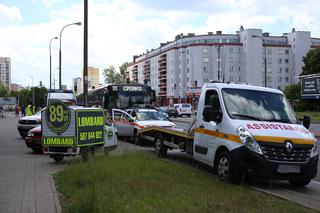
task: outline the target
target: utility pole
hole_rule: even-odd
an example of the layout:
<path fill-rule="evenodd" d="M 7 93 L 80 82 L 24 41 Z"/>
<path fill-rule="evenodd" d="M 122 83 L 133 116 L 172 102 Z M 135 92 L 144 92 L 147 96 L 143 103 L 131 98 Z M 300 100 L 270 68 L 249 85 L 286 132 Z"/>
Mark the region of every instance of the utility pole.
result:
<path fill-rule="evenodd" d="M 84 0 L 84 42 L 83 61 L 83 86 L 84 102 L 84 106 L 87 106 L 88 86 L 88 0 Z"/>

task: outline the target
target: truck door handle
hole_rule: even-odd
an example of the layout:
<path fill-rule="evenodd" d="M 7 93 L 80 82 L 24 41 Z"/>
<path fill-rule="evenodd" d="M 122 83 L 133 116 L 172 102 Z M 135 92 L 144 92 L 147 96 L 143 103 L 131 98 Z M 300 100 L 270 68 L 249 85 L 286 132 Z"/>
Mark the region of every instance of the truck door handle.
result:
<path fill-rule="evenodd" d="M 204 128 L 204 125 L 200 125 L 199 128 Z"/>

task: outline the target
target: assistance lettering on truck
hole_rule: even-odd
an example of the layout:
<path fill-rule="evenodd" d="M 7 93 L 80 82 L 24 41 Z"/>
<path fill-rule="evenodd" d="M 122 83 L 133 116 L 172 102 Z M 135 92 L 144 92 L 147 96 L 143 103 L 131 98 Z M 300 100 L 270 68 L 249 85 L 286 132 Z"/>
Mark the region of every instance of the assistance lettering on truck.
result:
<path fill-rule="evenodd" d="M 246 177 L 251 176 L 257 178 L 275 180 L 288 180 L 292 185 L 302 186 L 306 185 L 316 176 L 318 167 L 318 157 L 317 140 L 313 134 L 307 129 L 310 124 L 310 118 L 305 117 L 302 125 L 282 92 L 275 89 L 241 84 L 221 83 L 214 82 L 203 85 L 197 114 L 186 130 L 172 128 L 150 127 L 142 129 L 138 132 L 139 137 L 153 138 L 155 145 L 155 153 L 159 156 L 165 156 L 168 149 L 179 149 L 191 155 L 195 159 L 211 166 L 217 174 L 219 179 L 238 184 Z"/>

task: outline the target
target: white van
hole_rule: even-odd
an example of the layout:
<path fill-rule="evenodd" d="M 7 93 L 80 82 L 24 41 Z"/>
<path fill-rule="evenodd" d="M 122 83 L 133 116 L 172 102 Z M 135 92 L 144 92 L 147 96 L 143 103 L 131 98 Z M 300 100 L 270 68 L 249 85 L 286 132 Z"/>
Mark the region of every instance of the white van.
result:
<path fill-rule="evenodd" d="M 178 112 L 178 116 L 182 116 L 185 115 L 189 117 L 192 115 L 192 108 L 191 104 L 187 103 L 182 103 L 178 104 L 174 104 L 174 109 L 175 107 Z"/>

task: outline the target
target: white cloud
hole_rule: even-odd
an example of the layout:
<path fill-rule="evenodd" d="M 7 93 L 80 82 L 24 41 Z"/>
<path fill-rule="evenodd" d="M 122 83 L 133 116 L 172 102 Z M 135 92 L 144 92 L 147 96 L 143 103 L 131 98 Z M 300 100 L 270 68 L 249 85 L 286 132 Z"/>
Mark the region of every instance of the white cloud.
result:
<path fill-rule="evenodd" d="M 20 9 L 14 6 L 6 6 L 2 4 L 0 4 L 0 27 L 5 26 L 9 26 L 7 25 L 13 24 L 17 22 L 23 21 L 22 16 L 20 12 Z"/>
<path fill-rule="evenodd" d="M 320 37 L 320 28 L 317 24 L 320 20 L 317 10 L 320 4 L 311 0 L 301 1 L 296 0 L 283 3 L 273 0 L 268 1 L 256 0 L 188 1 L 179 8 L 178 1 L 159 2 L 152 5 L 139 1 L 124 0 L 110 1 L 89 1 L 89 65 L 97 67 L 101 69 L 113 64 L 117 69 L 123 62 L 131 61 L 133 55 L 140 54 L 149 49 L 158 47 L 160 42 L 172 41 L 177 34 L 192 32 L 200 35 L 210 31 L 221 30 L 227 33 L 234 33 L 242 25 L 246 28 L 260 28 L 273 34 L 280 35 L 279 26 L 283 32 L 294 27 L 298 30 L 310 30 L 314 37 Z M 34 82 L 43 81 L 48 87 L 49 77 L 49 52 L 48 45 L 51 38 L 59 35 L 61 28 L 67 24 L 83 20 L 83 2 L 64 9 L 47 8 L 50 21 L 42 24 L 19 27 L 0 27 L 0 40 L 5 42 L 0 42 L 0 55 L 12 57 L 12 81 L 26 85 L 31 83 L 30 76 L 34 76 Z M 62 62 L 63 84 L 70 86 L 73 77 L 81 76 L 81 71 L 83 67 L 83 26 L 70 26 L 63 31 L 62 42 Z M 57 75 L 58 60 L 59 40 L 54 40 L 52 44 L 52 66 Z M 49 4 L 59 4 L 60 0 L 45 0 L 44 2 Z M 284 25 L 287 29 L 282 29 Z"/>

